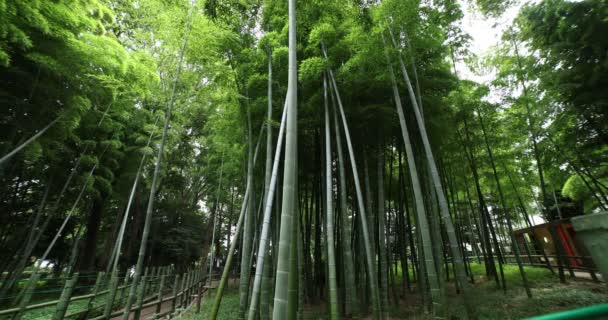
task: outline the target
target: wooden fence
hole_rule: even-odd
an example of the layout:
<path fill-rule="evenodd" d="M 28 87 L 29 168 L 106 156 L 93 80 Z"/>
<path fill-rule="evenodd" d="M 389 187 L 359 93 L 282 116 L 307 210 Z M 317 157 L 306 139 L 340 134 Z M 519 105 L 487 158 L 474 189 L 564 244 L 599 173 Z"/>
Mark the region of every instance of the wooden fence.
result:
<path fill-rule="evenodd" d="M 96 273 L 94 286 L 86 285 L 87 280 L 92 280 L 90 275 L 81 275 L 75 272 L 71 277 L 63 279 L 63 285 L 59 299 L 27 305 L 21 305 L 0 311 L 0 320 L 41 319 L 61 320 L 66 319 L 82 320 L 87 319 L 122 319 L 125 312 L 124 308 L 132 285 L 132 273 L 128 271 L 121 277 L 116 273 L 107 275 L 103 272 Z M 138 287 L 136 297 L 131 307 L 129 319 L 139 320 L 158 319 L 179 313 L 189 304 L 196 303 L 197 313 L 200 309 L 200 297 L 207 288 L 206 284 L 208 277 L 203 275 L 200 269 L 188 271 L 180 274 L 175 272 L 172 267 L 155 267 L 146 269 Z M 46 291 L 37 292 L 33 290 L 29 292 L 24 292 L 16 299 L 29 301 L 32 296 Z M 77 286 L 78 282 L 86 284 L 82 286 Z"/>
<path fill-rule="evenodd" d="M 564 255 L 561 256 L 562 262 L 562 268 L 572 277 L 576 277 L 575 271 L 579 271 L 584 273 L 588 273 L 591 279 L 595 281 L 601 281 L 597 276 L 598 270 L 590 256 L 572 256 Z M 550 267 L 555 269 L 559 268 L 559 259 L 561 258 L 557 255 L 549 254 L 545 255 L 537 254 L 521 254 L 522 264 L 528 266 L 542 267 L 546 268 Z M 504 255 L 503 258 L 506 264 L 515 264 L 517 263 L 514 255 Z M 479 259 L 483 263 L 483 257 L 478 257 L 474 255 L 468 255 L 466 259 L 473 260 Z M 605 281 L 607 279 L 601 279 Z"/>

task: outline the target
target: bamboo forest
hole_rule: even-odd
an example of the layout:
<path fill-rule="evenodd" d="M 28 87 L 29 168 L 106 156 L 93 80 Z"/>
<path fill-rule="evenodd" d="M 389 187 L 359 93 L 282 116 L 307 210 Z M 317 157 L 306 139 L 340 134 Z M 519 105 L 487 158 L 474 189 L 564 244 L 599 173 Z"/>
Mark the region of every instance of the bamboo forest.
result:
<path fill-rule="evenodd" d="M 528 319 L 532 320 L 608 319 L 608 0 L 0 0 L 0 320 L 159 320 L 446 319 Z"/>

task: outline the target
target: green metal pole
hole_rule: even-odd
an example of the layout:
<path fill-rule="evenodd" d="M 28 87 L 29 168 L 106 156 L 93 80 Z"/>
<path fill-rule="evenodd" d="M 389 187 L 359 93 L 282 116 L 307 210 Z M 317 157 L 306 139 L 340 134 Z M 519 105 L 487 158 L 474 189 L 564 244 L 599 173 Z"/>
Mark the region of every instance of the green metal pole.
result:
<path fill-rule="evenodd" d="M 598 319 L 603 318 L 608 315 L 608 304 L 599 304 L 601 305 L 596 305 L 577 309 L 561 312 L 528 318 L 525 320 L 561 320 L 592 319 Z"/>

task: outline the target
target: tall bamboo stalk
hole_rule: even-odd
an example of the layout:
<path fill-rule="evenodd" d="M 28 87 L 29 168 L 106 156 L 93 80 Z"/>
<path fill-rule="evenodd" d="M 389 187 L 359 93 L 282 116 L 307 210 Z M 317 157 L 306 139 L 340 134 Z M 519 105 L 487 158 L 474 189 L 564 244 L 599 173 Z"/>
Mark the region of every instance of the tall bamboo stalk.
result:
<path fill-rule="evenodd" d="M 344 313 L 348 317 L 352 312 L 356 312 L 355 270 L 353 259 L 352 246 L 352 241 L 351 222 L 348 216 L 346 175 L 344 165 L 344 158 L 337 114 L 336 109 L 335 96 L 332 95 L 334 134 L 336 138 L 336 149 L 338 158 L 339 190 L 340 211 L 341 219 L 340 228 L 342 236 L 342 248 L 343 256 L 342 258 L 344 266 L 343 270 L 344 274 L 344 306 L 345 304 Z"/>
<path fill-rule="evenodd" d="M 35 265 L 31 275 L 23 290 L 24 295 L 19 304 L 20 311 L 13 315 L 12 320 L 18 320 L 22 317 L 22 312 L 29 302 L 31 295 L 26 294 L 28 291 L 33 292 L 37 282 L 41 265 L 46 259 L 61 235 L 65 227 L 75 212 L 80 201 L 86 190 L 87 184 L 89 180 L 92 176 L 98 165 L 94 165 L 90 171 L 74 203 L 60 227 L 42 255 L 41 257 Z"/>
<path fill-rule="evenodd" d="M 129 214 L 130 209 L 132 205 L 143 167 L 147 157 L 145 153 L 141 159 L 131 191 L 123 217 L 119 231 L 106 271 L 106 273 L 110 273 L 110 267 L 113 273 L 117 270 L 123 241 Z M 149 147 L 155 132 L 151 132 L 145 147 Z M 154 125 L 156 126 L 159 117 L 156 118 Z M 111 300 L 109 303 L 112 304 Z"/>
<path fill-rule="evenodd" d="M 218 213 L 221 209 L 220 202 L 220 192 L 222 184 L 222 180 L 224 160 L 224 151 L 222 151 L 221 163 L 220 168 L 219 178 L 216 196 L 216 205 L 215 203 L 216 212 L 214 213 L 213 222 L 212 228 L 213 228 L 212 234 L 212 238 L 210 246 L 209 268 L 208 275 L 208 283 L 211 284 L 212 278 L 212 274 L 213 270 L 212 270 L 214 258 L 215 250 L 215 237 L 217 221 L 217 217 Z"/>
<path fill-rule="evenodd" d="M 8 153 L 1 158 L 0 159 L 0 166 L 28 145 L 34 141 L 47 131 L 50 128 L 60 120 L 61 116 L 59 116 L 42 129 L 37 133 Z"/>
<path fill-rule="evenodd" d="M 336 268 L 334 229 L 334 215 L 332 177 L 332 164 L 331 143 L 330 124 L 327 91 L 327 80 L 324 75 L 323 80 L 324 97 L 325 133 L 325 189 L 326 230 L 327 262 L 329 287 L 330 319 L 335 320 L 339 318 L 338 309 L 338 296 L 337 291 Z"/>
<path fill-rule="evenodd" d="M 375 269 L 375 257 L 372 250 L 370 235 L 368 229 L 366 213 L 355 157 L 350 135 L 341 99 L 332 70 L 328 69 L 330 80 L 330 86 L 333 90 L 338 104 L 339 113 L 342 120 L 343 128 L 350 160 L 359 211 L 358 214 L 362 233 L 368 273 L 368 281 L 371 294 L 374 315 L 376 319 L 380 319 L 381 308 L 379 300 L 378 285 Z M 327 54 L 325 48 L 322 49 L 327 60 Z"/>
<path fill-rule="evenodd" d="M 296 0 L 289 0 L 288 4 L 289 10 L 289 32 L 288 94 L 287 99 L 288 103 L 286 129 L 286 145 L 283 178 L 283 190 L 279 240 L 278 245 L 278 256 L 274 300 L 273 319 L 288 319 L 288 307 L 289 295 L 288 291 L 289 279 L 289 273 L 291 268 L 289 259 L 290 255 L 293 229 L 293 218 L 296 207 L 297 155 L 297 69 L 296 42 Z"/>
<path fill-rule="evenodd" d="M 509 235 L 511 239 L 511 244 L 522 279 L 522 282 L 527 294 L 528 298 L 532 297 L 531 291 L 524 268 L 522 263 L 518 244 L 514 234 L 510 215 L 507 211 L 507 207 L 506 202 L 502 188 L 497 171 L 492 150 L 489 144 L 483 119 L 480 109 L 478 107 L 477 112 L 486 148 L 488 153 L 499 195 L 502 207 L 507 223 Z"/>
<path fill-rule="evenodd" d="M 247 136 L 249 149 L 248 155 L 247 176 L 247 189 L 250 189 L 249 203 L 244 223 L 243 238 L 241 254 L 240 275 L 239 282 L 240 308 L 239 319 L 244 319 L 249 297 L 251 264 L 255 226 L 254 223 L 256 213 L 255 210 L 255 202 L 253 174 L 254 167 L 253 162 L 253 145 L 251 113 L 251 106 L 247 102 L 247 122 L 248 132 Z"/>
<path fill-rule="evenodd" d="M 406 152 L 406 155 L 414 196 L 415 209 L 418 227 L 418 231 L 422 241 L 422 254 L 424 258 L 424 267 L 429 284 L 433 308 L 433 312 L 435 319 L 443 319 L 443 299 L 439 285 L 439 281 L 433 256 L 432 241 L 425 208 L 417 167 L 414 158 L 413 150 L 406 123 L 402 105 L 392 65 L 388 51 L 386 51 L 386 57 L 389 68 L 389 73 L 392 85 L 393 97 L 395 102 L 400 124 L 402 136 Z M 421 281 L 425 282 L 423 278 Z"/>
<path fill-rule="evenodd" d="M 384 178 L 384 151 L 381 145 L 377 161 L 377 172 L 378 194 L 378 209 L 377 216 L 379 229 L 378 227 L 379 251 L 378 257 L 379 265 L 379 269 L 378 273 L 380 277 L 381 290 L 380 295 L 382 307 L 382 319 L 388 319 L 388 288 L 387 255 L 387 236 L 385 222 L 387 213 L 385 211 L 385 201 Z"/>
<path fill-rule="evenodd" d="M 243 202 L 237 223 L 235 233 L 231 240 L 231 244 L 228 252 L 227 257 L 222 274 L 218 287 L 211 312 L 210 317 L 211 320 L 216 320 L 219 309 L 223 295 L 223 292 L 228 279 L 228 276 L 232 262 L 235 250 L 238 243 L 238 239 L 242 226 L 244 219 L 245 214 L 249 202 L 248 199 L 250 195 L 250 189 L 246 189 L 245 194 L 243 198 Z"/>
<path fill-rule="evenodd" d="M 511 35 L 511 41 L 515 51 L 518 68 L 518 74 L 517 78 L 521 85 L 523 90 L 524 103 L 526 111 L 528 131 L 530 135 L 539 178 L 542 199 L 540 211 L 545 211 L 545 203 L 547 200 L 547 195 L 545 182 L 539 147 L 538 146 L 538 138 L 534 123 L 530 106 L 528 100 L 528 92 L 524 77 L 523 76 L 523 68 L 519 53 L 518 47 L 513 35 Z"/>
<path fill-rule="evenodd" d="M 467 280 L 463 259 L 458 246 L 458 241 L 455 233 L 455 229 L 448 209 L 447 200 L 444 193 L 434 157 L 431 148 L 428 136 L 422 115 L 417 102 L 415 94 L 401 55 L 398 55 L 399 61 L 410 99 L 423 144 L 427 162 L 437 198 L 441 215 L 447 234 L 455 270 L 456 276 L 459 286 L 463 293 L 466 312 L 469 318 L 477 319 L 473 301 L 470 295 L 470 285 Z"/>
<path fill-rule="evenodd" d="M 170 99 L 165 119 L 162 137 L 157 156 L 147 208 L 138 257 L 132 284 L 124 309 L 123 320 L 128 320 L 131 307 L 134 301 L 137 287 L 139 283 L 141 276 L 151 224 L 155 198 L 159 183 L 161 164 L 168 133 L 171 115 L 173 109 L 178 80 L 181 74 L 184 55 L 188 42 L 189 35 L 191 28 L 192 13 L 193 11 L 191 7 L 189 15 L 183 44 L 180 50 L 176 76 L 174 80 Z"/>
<path fill-rule="evenodd" d="M 248 319 L 255 320 L 256 315 L 258 308 L 260 290 L 264 269 L 268 267 L 266 264 L 266 255 L 268 252 L 268 248 L 272 211 L 273 200 L 277 182 L 279 165 L 283 144 L 285 127 L 288 110 L 286 101 L 283 113 L 273 162 L 268 189 L 265 200 L 263 218 L 258 251 L 257 252 L 256 269 L 249 308 Z"/>
<path fill-rule="evenodd" d="M 238 220 L 234 237 L 230 241 L 230 246 L 218 288 L 216 294 L 210 318 L 211 319 L 215 320 L 220 306 L 224 288 L 227 282 L 235 250 L 238 243 L 238 238 L 244 219 L 247 208 L 250 202 L 249 198 L 251 195 L 251 185 L 246 189 Z M 253 165 L 256 166 L 258 151 L 261 139 L 259 139 L 254 152 L 253 161 Z"/>

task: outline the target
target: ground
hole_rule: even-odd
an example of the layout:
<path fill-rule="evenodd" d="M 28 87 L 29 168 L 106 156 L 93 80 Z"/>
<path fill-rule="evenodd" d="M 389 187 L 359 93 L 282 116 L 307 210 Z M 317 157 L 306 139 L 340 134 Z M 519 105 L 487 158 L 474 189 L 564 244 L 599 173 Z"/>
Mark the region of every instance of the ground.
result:
<path fill-rule="evenodd" d="M 505 274 L 507 282 L 507 290 L 505 294 L 501 288 L 497 288 L 493 279 L 486 279 L 483 265 L 473 264 L 472 269 L 475 275 L 475 282 L 473 293 L 473 298 L 477 305 L 478 314 L 480 319 L 518 319 L 608 302 L 608 286 L 604 283 L 595 283 L 585 279 L 576 279 L 568 278 L 568 284 L 559 284 L 559 279 L 544 268 L 526 267 L 526 273 L 531 284 L 533 297 L 529 300 L 526 296 L 517 267 L 509 265 L 505 267 Z M 400 298 L 399 305 L 391 307 L 389 311 L 391 319 L 418 319 L 422 320 L 431 319 L 430 314 L 425 313 L 421 305 L 419 296 L 415 294 L 407 294 Z M 239 302 L 238 289 L 234 285 L 226 290 L 219 313 L 218 319 L 223 320 L 238 319 Z M 459 319 L 458 315 L 462 313 L 463 309 L 460 299 L 453 288 L 449 288 L 447 307 L 452 315 L 452 319 Z M 187 320 L 195 320 L 208 319 L 208 313 L 216 293 L 211 291 L 211 295 L 206 296 L 203 302 L 201 314 L 197 315 L 192 311 L 187 313 L 182 319 Z M 328 319 L 325 305 L 320 304 L 306 306 L 304 318 L 309 320 Z"/>

